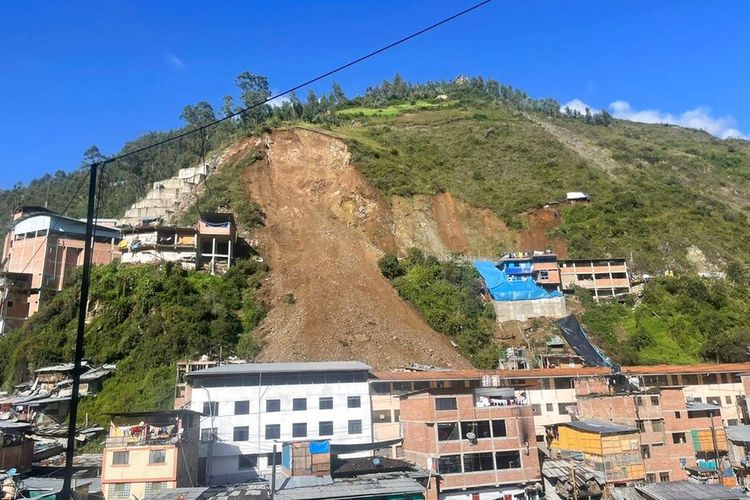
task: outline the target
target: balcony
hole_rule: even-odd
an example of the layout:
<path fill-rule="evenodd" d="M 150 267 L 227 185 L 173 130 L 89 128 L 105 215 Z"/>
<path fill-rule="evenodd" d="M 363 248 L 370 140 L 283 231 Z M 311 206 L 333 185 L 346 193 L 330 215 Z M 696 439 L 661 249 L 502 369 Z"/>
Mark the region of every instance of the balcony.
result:
<path fill-rule="evenodd" d="M 173 435 L 150 437 L 152 436 L 126 436 L 110 437 L 106 438 L 105 448 L 121 448 L 138 447 L 161 446 L 167 446 L 176 444 L 179 440 L 179 436 Z"/>

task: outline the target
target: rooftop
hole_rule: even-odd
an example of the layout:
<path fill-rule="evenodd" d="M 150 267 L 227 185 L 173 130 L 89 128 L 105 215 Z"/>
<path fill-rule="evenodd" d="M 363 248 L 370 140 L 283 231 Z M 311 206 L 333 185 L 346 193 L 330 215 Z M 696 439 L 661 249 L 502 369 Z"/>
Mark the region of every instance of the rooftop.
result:
<path fill-rule="evenodd" d="M 715 405 L 706 403 L 698 402 L 686 402 L 687 412 L 696 411 L 720 411 L 722 407 Z"/>
<path fill-rule="evenodd" d="M 750 442 L 750 425 L 736 425 L 732 426 L 728 426 L 725 428 L 726 434 L 729 440 L 737 442 Z"/>
<path fill-rule="evenodd" d="M 582 431 L 598 433 L 602 435 L 609 434 L 632 433 L 638 432 L 636 428 L 610 422 L 591 419 L 590 420 L 576 421 L 559 424 L 560 425 L 568 426 Z"/>
<path fill-rule="evenodd" d="M 669 374 L 692 373 L 708 375 L 715 373 L 740 372 L 746 372 L 750 371 L 750 363 L 732 363 L 712 364 L 708 364 L 685 365 L 664 365 L 642 366 L 624 366 L 621 368 L 623 373 L 631 375 L 654 375 Z"/>
<path fill-rule="evenodd" d="M 153 410 L 147 411 L 125 412 L 116 412 L 106 414 L 112 417 L 122 417 L 126 418 L 135 417 L 181 417 L 185 415 L 193 415 L 204 416 L 204 414 L 197 411 L 185 409 L 174 409 L 172 410 Z"/>
<path fill-rule="evenodd" d="M 353 478 L 338 479 L 327 484 L 302 485 L 291 488 L 284 486 L 276 492 L 275 497 L 279 500 L 301 500 L 334 499 L 369 498 L 384 498 L 400 494 L 422 494 L 425 490 L 417 480 L 399 473 L 385 473 L 366 475 Z"/>
<path fill-rule="evenodd" d="M 259 363 L 229 364 L 195 371 L 185 374 L 187 378 L 210 376 L 235 375 L 273 373 L 327 372 L 354 371 L 371 371 L 370 365 L 355 361 L 332 361 L 330 362 L 307 362 L 285 363 Z"/>
<path fill-rule="evenodd" d="M 345 459 L 334 459 L 332 465 L 332 476 L 337 477 L 355 476 L 365 474 L 389 472 L 412 471 L 416 469 L 414 465 L 406 461 L 377 456 L 379 457 L 361 457 Z"/>
<path fill-rule="evenodd" d="M 659 500 L 731 500 L 747 498 L 745 495 L 721 485 L 713 484 L 701 484 L 684 481 L 675 482 L 657 483 L 640 486 L 636 486 L 636 490 L 648 499 Z"/>
<path fill-rule="evenodd" d="M 445 370 L 423 371 L 377 371 L 372 373 L 377 381 L 403 381 L 480 379 L 486 376 L 496 376 L 504 378 L 536 378 L 575 377 L 598 376 L 612 374 L 612 369 L 600 367 L 560 367 L 558 368 L 530 369 L 510 370 Z"/>

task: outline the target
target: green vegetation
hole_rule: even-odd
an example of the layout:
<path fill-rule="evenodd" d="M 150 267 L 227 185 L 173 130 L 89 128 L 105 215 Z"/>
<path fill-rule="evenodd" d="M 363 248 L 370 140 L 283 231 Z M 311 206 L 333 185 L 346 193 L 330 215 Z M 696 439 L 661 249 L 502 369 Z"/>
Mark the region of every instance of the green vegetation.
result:
<path fill-rule="evenodd" d="M 496 368 L 499 348 L 494 341 L 495 318 L 494 309 L 481 300 L 478 292 L 481 288 L 478 274 L 471 266 L 439 261 L 433 257 L 424 255 L 419 249 L 410 249 L 406 258 L 401 260 L 392 255 L 386 255 L 380 259 L 379 264 L 381 271 L 393 284 L 400 296 L 413 304 L 432 328 L 447 335 L 454 340 L 463 354 L 467 356 L 478 368 Z"/>
<path fill-rule="evenodd" d="M 748 349 L 750 345 L 750 306 L 747 286 L 729 281 L 711 281 L 703 278 L 683 276 L 659 278 L 645 287 L 642 299 L 637 303 L 595 303 L 587 291 L 579 288 L 576 293 L 585 309 L 582 319 L 597 345 L 621 364 L 697 363 L 702 361 L 737 362 L 750 360 Z"/>
<path fill-rule="evenodd" d="M 214 276 L 200 272 L 186 271 L 170 263 L 160 266 L 102 266 L 94 268 L 92 275 L 90 309 L 93 313 L 86 329 L 86 358 L 94 364 L 117 363 L 118 373 L 106 382 L 102 393 L 83 402 L 80 415 L 88 415 L 96 422 L 103 422 L 105 412 L 165 408 L 172 405 L 176 361 L 209 353 L 218 354 L 220 347 L 224 353 L 252 358 L 259 349 L 252 332 L 264 315 L 264 309 L 254 295 L 266 270 L 262 264 L 247 260 L 240 261 L 223 276 Z M 22 328 L 0 339 L 0 382 L 6 386 L 25 379 L 33 369 L 49 364 L 70 361 L 74 348 L 80 275 L 76 277 L 50 301 Z"/>
<path fill-rule="evenodd" d="M 450 106 L 452 104 L 447 102 L 441 103 L 424 100 L 417 100 L 405 103 L 396 104 L 384 107 L 375 108 L 362 106 L 345 108 L 337 111 L 338 116 L 349 117 L 364 116 L 368 117 L 377 116 L 394 116 L 405 113 Z"/>

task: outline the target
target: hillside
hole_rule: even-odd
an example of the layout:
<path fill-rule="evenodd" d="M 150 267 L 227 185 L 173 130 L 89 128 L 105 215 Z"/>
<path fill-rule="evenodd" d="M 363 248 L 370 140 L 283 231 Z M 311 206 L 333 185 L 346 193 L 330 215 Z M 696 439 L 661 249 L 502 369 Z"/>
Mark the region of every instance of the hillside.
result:
<path fill-rule="evenodd" d="M 233 211 L 244 239 L 257 239 L 269 271 L 245 268 L 242 286 L 231 275 L 226 289 L 223 279 L 158 270 L 154 283 L 136 270 L 98 269 L 103 283 L 134 280 L 133 293 L 103 294 L 87 333 L 92 361 L 118 361 L 146 378 L 111 383 L 110 395 L 134 388 L 144 394 L 138 405 L 165 404 L 169 383 L 151 393 L 143 384 L 153 384 L 154 377 L 172 372 L 175 359 L 216 349 L 217 342 L 236 350 L 241 337 L 243 350 L 261 360 L 361 359 L 377 368 L 395 368 L 414 362 L 455 367 L 492 366 L 502 334 L 492 330 L 494 315 L 477 300 L 476 274 L 460 261 L 476 256 L 493 257 L 507 251 L 551 248 L 563 257 L 626 257 L 635 273 L 676 274 L 646 285 L 643 296 L 624 304 L 598 305 L 582 295 L 583 319 L 600 345 L 620 362 L 642 363 L 745 359 L 750 328 L 747 272 L 750 256 L 746 226 L 750 189 L 750 144 L 746 141 L 720 140 L 696 130 L 562 114 L 553 100 L 532 100 L 521 92 L 480 81 L 397 86 L 397 80 L 351 100 L 341 96 L 284 103 L 252 123 L 228 122 L 210 137 L 213 155 L 227 147 L 234 152 L 204 184 L 198 202 L 179 219 L 192 224 L 198 211 Z M 68 358 L 75 289 L 61 292 L 28 326 L 1 341 L 3 385 L 23 377 L 29 368 Z M 174 143 L 168 150 L 132 158 L 106 176 L 103 216 L 117 216 L 146 193 L 151 182 L 174 175 L 179 167 L 194 166 L 200 155 L 193 144 Z M 55 192 L 53 207 L 72 192 L 84 174 L 78 171 L 0 193 L 3 208 L 15 202 L 43 204 L 47 186 Z M 156 317 L 177 312 L 159 310 L 162 303 L 185 309 L 192 299 L 211 307 L 209 316 L 195 316 L 182 332 L 153 329 Z M 135 347 L 148 331 L 157 345 L 167 346 L 186 335 L 191 349 L 168 350 L 156 357 Z M 590 204 L 558 204 L 567 191 L 585 191 L 593 197 Z M 712 283 L 694 277 L 704 271 L 726 271 L 729 280 Z M 117 406 L 106 396 L 94 412 Z M 223 321 L 227 333 L 214 334 L 209 331 Z M 138 144 L 161 137 L 158 133 L 138 140 Z M 81 198 L 69 213 L 80 215 Z"/>

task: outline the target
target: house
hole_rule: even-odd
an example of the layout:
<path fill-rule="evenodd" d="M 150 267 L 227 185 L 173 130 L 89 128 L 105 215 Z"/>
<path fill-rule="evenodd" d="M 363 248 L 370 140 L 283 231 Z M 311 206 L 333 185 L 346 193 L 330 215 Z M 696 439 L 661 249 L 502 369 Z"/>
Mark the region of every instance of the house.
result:
<path fill-rule="evenodd" d="M 639 449 L 639 437 L 637 428 L 600 420 L 588 419 L 553 425 L 547 428 L 547 443 L 552 459 L 574 459 L 585 464 L 594 470 L 603 474 L 607 485 L 627 485 L 645 479 L 645 469 Z"/>
<path fill-rule="evenodd" d="M 205 269 L 215 274 L 224 272 L 232 263 L 235 255 L 236 237 L 236 225 L 232 215 L 224 213 L 201 214 L 195 227 L 164 225 L 160 219 L 146 220 L 137 226 L 122 228 L 123 239 L 118 246 L 122 252 L 122 262 L 130 264 L 156 264 L 164 262 L 174 262 L 189 270 Z"/>
<path fill-rule="evenodd" d="M 721 426 L 720 407 L 687 400 L 681 387 L 666 387 L 646 392 L 634 391 L 625 381 L 623 386 L 618 386 L 615 379 L 595 378 L 576 382 L 577 410 L 580 419 L 597 419 L 636 428 L 638 433 L 640 454 L 647 472 L 645 478 L 646 482 L 665 482 L 688 479 L 690 467 L 716 470 L 727 448 L 724 430 Z"/>
<path fill-rule="evenodd" d="M 4 241 L 0 270 L 5 273 L 5 279 L 0 281 L 0 296 L 3 300 L 2 309 L 4 315 L 13 316 L 13 321 L 0 324 L 4 328 L 19 325 L 38 311 L 44 290 L 61 290 L 70 270 L 83 265 L 83 253 L 86 230 L 86 222 L 57 214 L 43 207 L 25 206 L 16 213 Z M 119 229 L 98 223 L 95 227 L 92 261 L 93 265 L 106 264 L 119 258 L 118 242 L 122 239 Z"/>
<path fill-rule="evenodd" d="M 603 298 L 611 298 L 631 293 L 631 289 L 626 260 L 621 258 L 608 259 L 586 259 L 564 260 L 559 261 L 559 270 L 562 289 L 568 291 L 577 286 L 591 291 L 594 299 L 598 301 Z"/>
<path fill-rule="evenodd" d="M 105 499 L 147 498 L 164 489 L 191 486 L 198 481 L 198 463 L 199 413 L 188 410 L 166 410 L 112 414 L 109 432 L 103 452 L 101 484 Z"/>
<path fill-rule="evenodd" d="M 206 415 L 201 418 L 201 470 L 205 472 L 206 481 L 211 484 L 225 484 L 269 476 L 273 460 L 280 464 L 280 448 L 273 456 L 274 444 L 285 442 L 326 439 L 341 453 L 361 451 L 374 448 L 368 378 L 370 367 L 364 363 L 351 362 L 250 363 L 225 365 L 190 372 L 185 375 L 188 385 L 185 396 L 189 407 Z"/>
<path fill-rule="evenodd" d="M 25 473 L 31 470 L 34 452 L 34 441 L 27 436 L 32 430 L 31 424 L 0 420 L 0 470 L 8 470 L 14 468 L 20 472 Z"/>
<path fill-rule="evenodd" d="M 750 472 L 750 425 L 734 425 L 725 428 L 728 444 L 728 459 L 740 485 L 748 486 L 748 482 L 747 478 Z"/>
<path fill-rule="evenodd" d="M 466 388 L 434 389 L 430 388 L 401 395 L 400 419 L 403 430 L 403 448 L 405 459 L 434 472 L 434 480 L 441 499 L 503 498 L 509 496 L 513 498 L 537 499 L 541 491 L 541 477 L 531 408 L 523 398 L 516 398 L 513 388 Z"/>

